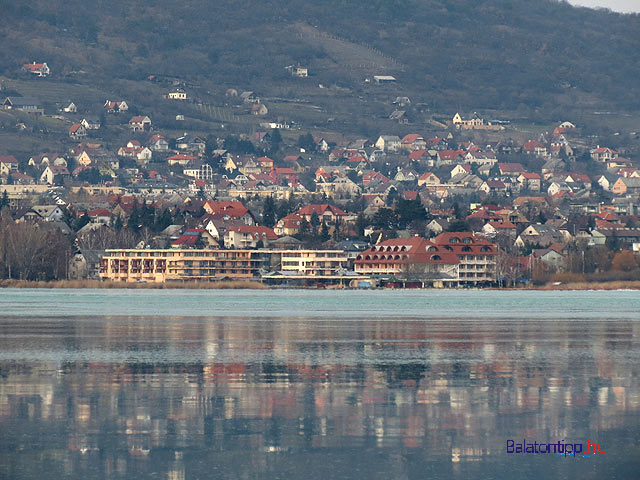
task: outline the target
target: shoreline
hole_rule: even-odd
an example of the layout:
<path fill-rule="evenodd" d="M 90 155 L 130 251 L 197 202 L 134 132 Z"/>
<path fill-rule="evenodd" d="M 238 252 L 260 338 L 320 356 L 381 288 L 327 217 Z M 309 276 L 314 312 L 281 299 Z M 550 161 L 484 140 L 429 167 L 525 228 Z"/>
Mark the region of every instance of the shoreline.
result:
<path fill-rule="evenodd" d="M 195 289 L 209 290 L 220 289 L 240 289 L 265 290 L 269 288 L 265 285 L 257 281 L 249 280 L 234 280 L 214 282 L 169 282 L 161 283 L 129 282 L 118 282 L 94 280 L 68 280 L 46 281 L 2 280 L 0 280 L 0 288 L 30 288 L 53 289 Z"/>
<path fill-rule="evenodd" d="M 228 280 L 217 282 L 172 282 L 158 283 L 118 282 L 94 280 L 68 280 L 46 281 L 0 280 L 0 288 L 78 289 L 180 289 L 203 290 L 234 289 L 265 290 L 283 289 L 283 286 L 269 286 L 254 280 Z M 553 291 L 618 290 L 640 290 L 640 281 L 584 282 L 570 282 L 562 283 L 552 282 L 538 286 L 529 286 L 524 288 L 506 287 L 502 288 L 496 287 L 485 288 L 486 290 L 525 291 Z M 306 287 L 295 287 L 302 289 L 315 290 L 320 288 Z M 356 288 L 343 288 L 345 289 L 362 290 Z M 436 291 L 449 289 L 432 289 Z M 383 288 L 373 288 L 383 290 L 388 290 Z M 413 289 L 399 289 L 403 290 L 415 290 Z"/>

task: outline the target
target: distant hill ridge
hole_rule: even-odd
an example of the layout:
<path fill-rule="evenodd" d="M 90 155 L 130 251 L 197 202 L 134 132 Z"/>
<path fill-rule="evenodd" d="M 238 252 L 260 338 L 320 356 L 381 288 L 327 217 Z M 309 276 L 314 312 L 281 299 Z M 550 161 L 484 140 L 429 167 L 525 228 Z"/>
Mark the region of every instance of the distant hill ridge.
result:
<path fill-rule="evenodd" d="M 24 5 L 8 0 L 0 0 L 0 73 L 11 75 L 26 61 L 46 61 L 56 75 L 81 70 L 91 76 L 142 79 L 151 72 L 193 78 L 204 77 L 218 84 L 265 88 L 291 81 L 284 67 L 298 62 L 308 66 L 314 83 L 336 83 L 348 87 L 360 84 L 365 77 L 379 73 L 396 75 L 405 92 L 427 96 L 435 107 L 454 105 L 464 108 L 556 108 L 582 106 L 589 108 L 610 107 L 629 110 L 640 108 L 640 16 L 574 7 L 556 0 L 187 0 L 177 3 L 167 0 L 148 2 L 56 0 L 34 0 Z"/>

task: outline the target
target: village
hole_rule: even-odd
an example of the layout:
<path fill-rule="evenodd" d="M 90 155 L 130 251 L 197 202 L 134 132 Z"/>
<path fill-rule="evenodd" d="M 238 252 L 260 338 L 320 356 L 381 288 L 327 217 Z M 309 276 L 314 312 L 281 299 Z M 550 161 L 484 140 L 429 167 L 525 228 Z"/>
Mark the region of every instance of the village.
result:
<path fill-rule="evenodd" d="M 480 113 L 453 112 L 430 121 L 428 129 L 413 123 L 405 113 L 412 100 L 401 95 L 390 99 L 389 130 L 370 138 L 330 133 L 280 117 L 271 119 L 266 101 L 254 92 L 228 88 L 223 95 L 240 112 L 255 120 L 250 133 L 230 130 L 224 136 L 156 127 L 153 111 L 142 111 L 126 98 L 107 98 L 99 111 L 86 112 L 71 100 L 57 103 L 54 115 L 45 115 L 44 103 L 33 97 L 9 94 L 1 99 L 2 114 L 29 119 L 50 116 L 67 124 L 63 150 L 52 152 L 36 148 L 29 154 L 14 154 L 0 145 L 0 176 L 3 278 L 27 280 L 104 280 L 141 283 L 256 279 L 268 285 L 336 287 L 509 287 L 538 285 L 570 278 L 605 280 L 639 280 L 640 225 L 639 221 L 640 175 L 633 141 L 620 146 L 602 145 L 582 132 L 584 127 L 568 120 L 556 123 L 551 130 L 526 136 L 505 120 L 489 120 Z M 184 121 L 183 106 L 193 101 L 185 83 L 169 83 L 162 101 L 174 108 L 176 122 Z M 22 74 L 44 83 L 52 72 L 46 63 L 25 63 Z M 397 79 L 388 75 L 366 79 L 375 86 L 392 90 Z M 294 78 L 308 79 L 308 69 L 299 65 L 286 68 Z M 25 122 L 16 123 L 16 137 L 29 128 Z"/>

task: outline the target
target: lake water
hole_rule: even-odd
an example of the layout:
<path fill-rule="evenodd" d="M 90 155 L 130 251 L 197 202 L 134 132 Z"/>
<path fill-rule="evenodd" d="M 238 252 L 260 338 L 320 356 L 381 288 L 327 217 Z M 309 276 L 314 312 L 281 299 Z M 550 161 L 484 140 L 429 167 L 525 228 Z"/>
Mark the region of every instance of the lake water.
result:
<path fill-rule="evenodd" d="M 227 290 L 5 290 L 0 290 L 0 479 L 66 478 L 71 479 L 501 479 L 640 479 L 640 292 L 396 291 Z M 601 454 L 568 456 L 551 453 L 508 453 L 507 446 L 535 442 L 555 446 L 599 444 Z"/>

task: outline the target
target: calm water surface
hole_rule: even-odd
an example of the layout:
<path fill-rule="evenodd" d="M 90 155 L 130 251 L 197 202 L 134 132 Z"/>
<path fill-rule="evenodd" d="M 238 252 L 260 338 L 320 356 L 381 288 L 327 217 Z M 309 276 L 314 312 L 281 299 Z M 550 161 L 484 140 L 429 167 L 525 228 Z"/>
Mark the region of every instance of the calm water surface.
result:
<path fill-rule="evenodd" d="M 639 479 L 640 473 L 640 292 L 376 291 L 279 291 L 0 290 L 0 478 L 147 479 L 503 479 Z M 599 444 L 606 451 L 587 458 L 549 454 L 507 454 L 507 441 L 524 442 Z"/>

